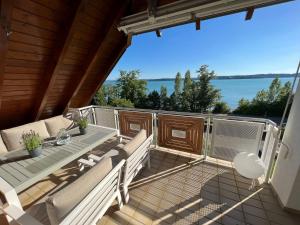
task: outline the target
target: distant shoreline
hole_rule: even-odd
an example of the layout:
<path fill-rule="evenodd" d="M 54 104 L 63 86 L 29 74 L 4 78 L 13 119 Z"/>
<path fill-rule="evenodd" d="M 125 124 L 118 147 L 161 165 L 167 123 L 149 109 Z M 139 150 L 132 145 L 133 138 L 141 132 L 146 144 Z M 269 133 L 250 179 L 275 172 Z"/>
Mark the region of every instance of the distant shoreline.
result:
<path fill-rule="evenodd" d="M 255 79 L 272 78 L 278 77 L 281 78 L 289 78 L 294 76 L 294 74 L 256 74 L 254 75 L 237 75 L 221 76 L 217 76 L 213 79 L 216 80 L 223 80 L 240 79 Z M 141 80 L 152 81 L 172 81 L 176 79 L 174 78 L 159 78 L 157 79 L 143 79 Z M 192 79 L 194 80 L 198 78 L 193 77 Z M 115 80 L 106 80 L 109 81 L 117 81 Z"/>

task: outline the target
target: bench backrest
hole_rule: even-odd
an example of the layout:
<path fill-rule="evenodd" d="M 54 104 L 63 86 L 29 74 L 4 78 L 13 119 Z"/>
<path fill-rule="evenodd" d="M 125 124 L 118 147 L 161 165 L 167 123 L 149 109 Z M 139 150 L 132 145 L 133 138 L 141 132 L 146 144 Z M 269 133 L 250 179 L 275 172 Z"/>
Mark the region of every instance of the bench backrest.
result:
<path fill-rule="evenodd" d="M 153 135 L 150 135 L 131 155 L 127 158 L 125 166 L 124 177 L 124 181 L 123 181 L 125 185 L 130 183 L 134 177 L 135 177 L 142 167 L 144 162 L 146 161 L 147 157 L 150 157 L 150 146 L 153 140 Z"/>
<path fill-rule="evenodd" d="M 126 160 L 122 160 L 117 166 L 113 168 L 101 182 L 81 201 L 63 220 L 59 225 L 84 224 L 95 224 L 104 214 L 111 205 L 116 198 L 119 193 L 120 195 L 120 180 L 121 176 L 122 168 Z"/>
<path fill-rule="evenodd" d="M 0 134 L 0 154 L 4 154 L 8 152 L 6 145 L 5 145 L 1 136 Z"/>
<path fill-rule="evenodd" d="M 39 134 L 41 138 L 45 139 L 51 137 L 56 137 L 61 128 L 67 129 L 72 127 L 73 121 L 66 118 L 61 115 L 60 116 L 52 117 L 48 119 L 26 124 L 20 126 L 7 129 L 1 131 L 0 140 L 0 154 L 6 153 L 7 151 L 11 151 L 25 149 L 21 139 L 23 133 L 32 130 Z"/>
<path fill-rule="evenodd" d="M 11 151 L 24 149 L 24 144 L 20 141 L 22 141 L 22 134 L 25 132 L 29 132 L 32 130 L 39 134 L 39 135 L 42 139 L 49 138 L 50 136 L 46 127 L 44 120 L 43 120 L 35 122 L 31 123 L 30 123 L 20 126 L 4 130 L 0 131 L 4 142 L 8 151 Z"/>

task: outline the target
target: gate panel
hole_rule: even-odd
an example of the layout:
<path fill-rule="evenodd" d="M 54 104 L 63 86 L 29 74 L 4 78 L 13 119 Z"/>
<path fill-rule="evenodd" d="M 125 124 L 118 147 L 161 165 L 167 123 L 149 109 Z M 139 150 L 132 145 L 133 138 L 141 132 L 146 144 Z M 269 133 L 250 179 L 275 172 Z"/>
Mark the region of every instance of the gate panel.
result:
<path fill-rule="evenodd" d="M 115 109 L 94 108 L 96 109 L 95 110 L 96 124 L 102 126 L 116 129 L 115 119 L 114 110 Z"/>
<path fill-rule="evenodd" d="M 178 150 L 198 154 L 202 154 L 202 146 L 204 126 L 204 118 L 195 118 L 183 116 L 163 115 L 158 115 L 158 142 L 159 146 Z"/>
<path fill-rule="evenodd" d="M 216 158 L 225 159 L 223 160 L 233 161 L 234 157 L 240 152 L 245 152 L 258 154 L 258 152 L 261 141 L 264 125 L 263 123 L 252 122 L 242 121 L 226 120 L 222 119 L 213 119 L 212 142 L 212 149 L 211 156 Z"/>
<path fill-rule="evenodd" d="M 141 129 L 145 129 L 147 133 L 147 136 L 150 136 L 152 133 L 152 114 L 150 113 L 139 112 L 125 111 L 119 111 L 119 115 L 120 131 L 121 135 L 129 136 L 130 137 L 134 137 Z"/>

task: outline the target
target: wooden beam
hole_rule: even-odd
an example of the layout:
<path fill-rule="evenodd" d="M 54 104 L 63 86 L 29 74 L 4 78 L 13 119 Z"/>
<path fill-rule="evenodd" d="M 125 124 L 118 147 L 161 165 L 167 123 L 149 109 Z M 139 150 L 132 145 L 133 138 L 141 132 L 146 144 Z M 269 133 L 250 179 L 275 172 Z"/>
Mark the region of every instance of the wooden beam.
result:
<path fill-rule="evenodd" d="M 199 18 L 197 18 L 195 22 L 196 24 L 196 30 L 200 30 L 201 26 L 201 22 Z"/>
<path fill-rule="evenodd" d="M 132 42 L 132 40 L 133 34 L 131 33 L 130 32 L 127 36 L 127 47 L 131 46 Z"/>
<path fill-rule="evenodd" d="M 44 79 L 42 84 L 46 84 L 41 87 L 41 92 L 38 96 L 35 107 L 33 113 L 33 118 L 35 121 L 39 119 L 43 111 L 47 101 L 47 99 L 51 89 L 52 89 L 56 79 L 57 73 L 62 62 L 68 47 L 72 39 L 73 34 L 80 19 L 80 15 L 84 8 L 85 4 L 85 0 L 79 0 L 77 1 L 71 1 L 72 3 L 75 2 L 73 8 L 70 9 L 71 13 L 68 17 L 64 25 L 62 25 L 61 30 L 58 34 L 61 38 L 57 41 L 57 45 L 45 71 Z"/>
<path fill-rule="evenodd" d="M 66 112 L 68 109 L 73 97 L 76 96 L 86 79 L 92 70 L 94 66 L 98 61 L 98 56 L 103 53 L 102 52 L 103 48 L 103 44 L 106 39 L 110 38 L 109 35 L 113 30 L 115 30 L 121 18 L 124 14 L 125 10 L 126 10 L 128 1 L 122 1 L 123 5 L 119 5 L 116 13 L 111 12 L 110 17 L 111 18 L 107 18 L 107 22 L 104 29 L 99 29 L 99 34 L 96 36 L 98 36 L 97 41 L 94 46 L 96 46 L 90 52 L 89 56 L 87 57 L 85 65 L 86 65 L 85 69 L 79 79 L 79 81 L 74 83 L 74 87 L 70 88 L 72 89 L 66 93 L 66 101 L 64 104 L 65 106 L 63 112 Z"/>
<path fill-rule="evenodd" d="M 155 20 L 156 14 L 157 0 L 147 0 L 148 4 L 148 15 L 149 21 L 154 22 Z"/>
<path fill-rule="evenodd" d="M 8 43 L 10 32 L 10 24 L 12 12 L 13 8 L 14 0 L 1 0 L 0 5 L 0 56 L 0 111 L 2 106 L 3 85 L 4 75 L 5 69 L 6 55 L 8 51 Z"/>
<path fill-rule="evenodd" d="M 156 32 L 156 36 L 159 37 L 163 36 L 162 35 L 161 30 L 157 29 L 159 30 L 154 31 Z"/>
<path fill-rule="evenodd" d="M 245 17 L 245 20 L 251 20 L 254 12 L 254 8 L 252 7 L 248 9 Z"/>

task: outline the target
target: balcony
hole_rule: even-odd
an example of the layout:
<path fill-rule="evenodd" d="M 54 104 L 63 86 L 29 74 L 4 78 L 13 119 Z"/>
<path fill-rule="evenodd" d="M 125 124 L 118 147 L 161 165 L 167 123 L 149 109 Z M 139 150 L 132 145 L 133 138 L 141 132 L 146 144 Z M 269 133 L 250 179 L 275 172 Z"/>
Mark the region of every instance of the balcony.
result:
<path fill-rule="evenodd" d="M 91 106 L 79 109 L 80 114 L 88 116 L 91 122 L 100 126 L 115 127 L 118 131 L 118 135 L 105 142 L 92 151 L 95 154 L 101 155 L 113 148 L 118 149 L 119 135 L 133 135 L 138 129 L 143 128 L 155 134 L 154 143 L 151 153 L 151 168 L 144 168 L 129 186 L 130 201 L 120 210 L 113 204 L 97 224 L 213 224 L 250 224 L 289 225 L 298 224 L 300 216 L 286 212 L 281 207 L 268 182 L 273 161 L 271 156 L 274 142 L 272 137 L 276 131 L 276 125 L 271 121 L 255 118 L 244 118 L 195 114 L 185 114 L 181 113 L 148 111 L 132 109 L 108 109 Z M 236 122 L 255 123 L 263 124 L 262 131 L 258 137 L 259 141 L 257 154 L 264 160 L 266 167 L 265 175 L 260 178 L 255 188 L 249 189 L 252 181 L 239 175 L 233 167 L 231 160 L 233 154 L 218 154 L 223 152 L 214 151 L 217 141 L 215 135 L 219 132 L 215 131 L 217 124 L 217 119 Z M 31 213 L 45 224 L 50 223 L 46 219 L 45 209 L 43 205 L 38 203 L 46 196 L 61 186 L 71 181 L 73 176 L 79 173 L 76 162 L 73 162 L 24 191 L 19 195 L 22 205 L 25 209 L 30 207 Z M 176 116 L 177 122 L 181 128 L 180 132 L 174 133 L 176 144 L 169 139 L 165 143 L 160 136 L 164 131 L 160 128 L 163 126 L 162 116 Z M 191 135 L 196 129 L 193 125 L 193 119 L 204 121 L 196 126 L 204 126 L 199 130 L 203 132 L 192 137 L 201 139 L 201 145 L 195 140 L 188 141 L 189 145 L 180 142 L 178 135 Z M 168 143 L 178 150 L 162 147 Z M 168 130 L 168 126 L 178 129 L 169 123 L 165 129 Z M 237 128 L 231 125 L 232 130 Z M 227 147 L 225 142 L 223 147 Z M 192 131 L 190 127 L 194 127 Z"/>

